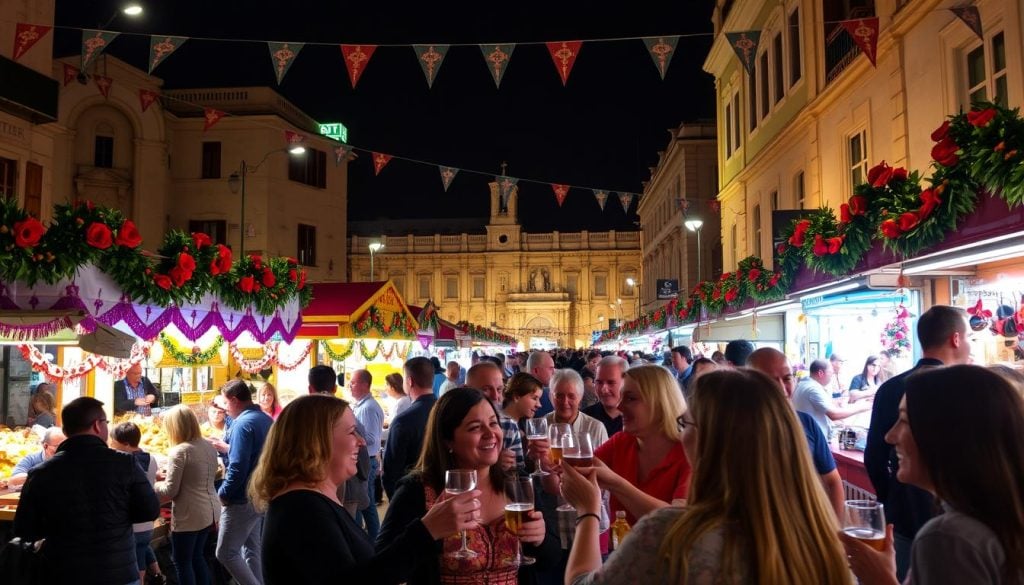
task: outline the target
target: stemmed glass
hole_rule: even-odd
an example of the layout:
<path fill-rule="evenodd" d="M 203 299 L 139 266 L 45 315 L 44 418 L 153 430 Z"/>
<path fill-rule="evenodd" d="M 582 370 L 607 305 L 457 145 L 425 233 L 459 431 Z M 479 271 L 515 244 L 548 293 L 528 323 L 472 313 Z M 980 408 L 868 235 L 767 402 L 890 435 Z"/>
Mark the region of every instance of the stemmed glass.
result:
<path fill-rule="evenodd" d="M 552 446 L 551 451 L 555 453 L 555 445 L 558 445 L 559 460 L 563 466 L 568 464 L 565 458 L 566 453 L 578 453 L 579 447 L 577 435 L 573 433 L 570 425 L 563 423 L 557 423 L 551 426 Z M 563 511 L 573 511 L 576 509 L 565 500 L 563 496 L 559 495 L 559 504 L 556 510 Z M 564 430 L 555 428 L 559 425 L 564 425 Z"/>
<path fill-rule="evenodd" d="M 456 495 L 470 491 L 476 488 L 477 482 L 477 470 L 472 470 L 455 469 L 446 471 L 446 493 Z M 460 549 L 450 554 L 449 556 L 460 559 L 469 559 L 477 556 L 477 553 L 468 548 L 466 530 L 461 531 L 462 545 Z"/>
<path fill-rule="evenodd" d="M 843 523 L 843 532 L 847 535 L 867 544 L 876 550 L 883 551 L 885 543 L 885 518 L 883 505 L 873 500 L 846 500 L 844 504 L 845 511 Z"/>
<path fill-rule="evenodd" d="M 550 459 L 553 464 L 557 464 L 562 461 L 564 442 L 566 437 L 570 437 L 571 441 L 572 427 L 567 423 L 551 423 L 548 429 L 548 433 L 550 441 Z"/>
<path fill-rule="evenodd" d="M 563 454 L 563 464 L 567 464 L 577 468 L 593 466 L 593 449 L 591 436 L 587 433 L 576 433 L 572 435 L 571 445 L 564 443 Z"/>
<path fill-rule="evenodd" d="M 523 524 L 530 521 L 529 513 L 534 510 L 535 502 L 534 497 L 533 480 L 528 477 L 506 477 L 504 485 L 506 503 L 504 511 L 505 521 L 509 531 L 517 536 L 517 565 L 531 565 L 535 563 L 534 557 L 522 555 L 521 544 L 518 539 L 519 532 Z"/>
<path fill-rule="evenodd" d="M 546 418 L 531 418 L 526 421 L 527 438 L 531 441 L 548 439 L 548 424 Z M 536 458 L 536 469 L 531 476 L 540 478 L 549 474 L 542 469 L 540 458 Z"/>

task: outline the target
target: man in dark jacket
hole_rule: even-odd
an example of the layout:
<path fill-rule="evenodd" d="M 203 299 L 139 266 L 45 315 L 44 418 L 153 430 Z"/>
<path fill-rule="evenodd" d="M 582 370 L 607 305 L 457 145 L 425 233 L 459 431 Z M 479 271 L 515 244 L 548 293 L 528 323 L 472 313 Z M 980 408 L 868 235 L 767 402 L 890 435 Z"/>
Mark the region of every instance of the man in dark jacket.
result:
<path fill-rule="evenodd" d="M 382 469 L 382 483 L 389 500 L 392 498 L 399 482 L 417 462 L 424 439 L 428 417 L 436 401 L 432 387 L 434 367 L 426 357 L 413 357 L 404 364 L 404 381 L 406 393 L 412 401 L 412 405 L 395 418 L 390 425 L 389 437 L 385 448 Z"/>
<path fill-rule="evenodd" d="M 966 311 L 955 307 L 936 305 L 921 315 L 917 324 L 917 334 L 923 357 L 913 369 L 888 380 L 879 389 L 875 396 L 864 458 L 864 464 L 879 501 L 885 505 L 887 521 L 893 524 L 898 579 L 903 580 L 909 565 L 911 544 L 918 531 L 935 513 L 935 505 L 931 494 L 924 490 L 896 480 L 899 462 L 893 447 L 885 441 L 885 436 L 897 421 L 900 403 L 905 393 L 906 378 L 920 367 L 965 364 L 970 360 L 969 328 Z"/>
<path fill-rule="evenodd" d="M 52 582 L 106 585 L 135 583 L 139 580 L 132 523 L 155 520 L 159 512 L 159 502 L 145 475 L 131 455 L 107 448 L 108 422 L 100 401 L 90 397 L 81 397 L 70 402 L 62 411 L 63 430 L 68 437 L 53 456 L 30 472 L 22 493 L 15 517 L 14 533 L 26 541 L 46 540 L 41 549 L 53 571 Z"/>

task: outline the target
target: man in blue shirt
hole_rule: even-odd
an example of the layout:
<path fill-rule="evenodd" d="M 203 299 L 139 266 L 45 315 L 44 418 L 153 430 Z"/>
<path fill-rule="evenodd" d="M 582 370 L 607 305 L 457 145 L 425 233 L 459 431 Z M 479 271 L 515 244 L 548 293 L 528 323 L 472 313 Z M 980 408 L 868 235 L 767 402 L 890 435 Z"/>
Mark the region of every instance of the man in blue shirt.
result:
<path fill-rule="evenodd" d="M 527 371 L 538 379 L 543 385 L 540 407 L 535 412 L 534 417 L 542 417 L 547 414 L 554 411 L 554 407 L 550 397 L 550 382 L 554 374 L 556 368 L 551 354 L 545 351 L 533 351 L 527 360 Z"/>
<path fill-rule="evenodd" d="M 349 388 L 353 398 L 353 413 L 357 420 L 364 428 L 363 437 L 365 441 L 370 464 L 367 489 L 370 504 L 357 512 L 357 524 L 360 517 L 364 520 L 367 532 L 372 542 L 376 540 L 381 525 L 375 501 L 375 479 L 380 469 L 381 435 L 383 431 L 384 415 L 382 408 L 371 394 L 372 376 L 366 369 L 360 369 L 353 373 L 349 383 Z"/>
<path fill-rule="evenodd" d="M 8 481 L 8 486 L 12 488 L 22 485 L 26 481 L 28 473 L 36 467 L 53 456 L 60 444 L 65 440 L 65 436 L 60 427 L 50 427 L 45 432 L 41 441 L 42 447 L 41 451 L 27 455 L 19 461 L 13 470 L 11 476 Z"/>
<path fill-rule="evenodd" d="M 228 382 L 221 389 L 227 412 L 233 419 L 229 433 L 229 447 L 225 478 L 218 492 L 223 507 L 219 529 L 216 557 L 232 575 L 240 585 L 262 585 L 261 542 L 263 515 L 255 510 L 247 494 L 247 487 L 251 474 L 255 468 L 273 421 L 252 400 L 253 390 L 245 381 L 237 379 Z"/>

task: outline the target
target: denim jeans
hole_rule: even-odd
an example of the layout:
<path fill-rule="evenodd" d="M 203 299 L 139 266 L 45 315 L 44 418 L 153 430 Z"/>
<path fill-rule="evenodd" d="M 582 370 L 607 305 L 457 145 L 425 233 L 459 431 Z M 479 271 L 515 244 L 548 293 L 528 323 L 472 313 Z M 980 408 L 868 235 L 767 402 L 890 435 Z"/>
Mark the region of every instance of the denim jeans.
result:
<path fill-rule="evenodd" d="M 223 506 L 216 550 L 216 557 L 240 585 L 263 585 L 261 566 L 261 544 L 263 516 L 254 509 L 251 503 L 244 504 L 231 504 Z"/>
<path fill-rule="evenodd" d="M 156 556 L 150 545 L 152 538 L 153 530 L 141 532 L 134 532 L 137 567 L 139 571 L 146 571 L 149 565 L 156 562 Z"/>
<path fill-rule="evenodd" d="M 380 467 L 379 457 L 370 457 L 370 475 L 368 481 L 368 493 L 370 504 L 365 508 L 359 511 L 357 515 L 357 522 L 360 517 L 365 523 L 366 530 L 371 542 L 375 542 L 380 529 L 380 521 L 375 498 L 375 479 Z"/>
<path fill-rule="evenodd" d="M 209 585 L 210 579 L 204 552 L 204 547 L 210 531 L 210 527 L 201 530 L 193 531 L 171 532 L 172 558 L 179 585 Z"/>

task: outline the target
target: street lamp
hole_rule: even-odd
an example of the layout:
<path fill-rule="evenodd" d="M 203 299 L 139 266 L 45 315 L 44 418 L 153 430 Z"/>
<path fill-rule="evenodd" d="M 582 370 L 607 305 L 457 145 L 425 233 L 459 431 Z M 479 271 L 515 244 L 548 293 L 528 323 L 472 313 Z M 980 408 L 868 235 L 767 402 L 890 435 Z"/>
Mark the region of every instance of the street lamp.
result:
<path fill-rule="evenodd" d="M 246 176 L 257 171 L 260 166 L 267 160 L 270 155 L 279 152 L 287 152 L 294 156 L 304 155 L 306 148 L 298 144 L 290 147 L 275 149 L 268 151 L 256 165 L 249 166 L 245 160 L 241 160 L 240 168 L 229 176 L 228 183 L 230 191 L 234 194 L 240 193 L 240 241 L 238 258 L 243 258 L 245 254 L 245 247 L 244 240 L 246 236 L 245 214 L 246 192 Z"/>
<path fill-rule="evenodd" d="M 370 266 L 371 270 L 370 281 L 374 281 L 375 278 L 374 261 L 375 254 L 385 247 L 385 243 L 378 241 L 371 241 L 368 246 L 370 253 Z"/>
<path fill-rule="evenodd" d="M 687 229 L 696 233 L 697 241 L 697 267 L 698 271 L 697 280 L 699 283 L 702 279 L 701 259 L 702 261 L 701 242 L 700 231 L 703 225 L 703 221 L 698 218 L 692 218 L 684 221 L 684 224 Z"/>
<path fill-rule="evenodd" d="M 634 290 L 634 295 L 636 298 L 636 317 L 640 317 L 641 301 L 640 296 L 642 293 L 641 283 L 637 280 L 632 277 L 626 277 L 626 284 Z"/>

